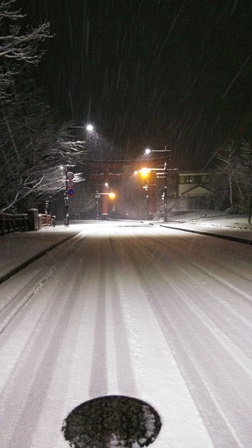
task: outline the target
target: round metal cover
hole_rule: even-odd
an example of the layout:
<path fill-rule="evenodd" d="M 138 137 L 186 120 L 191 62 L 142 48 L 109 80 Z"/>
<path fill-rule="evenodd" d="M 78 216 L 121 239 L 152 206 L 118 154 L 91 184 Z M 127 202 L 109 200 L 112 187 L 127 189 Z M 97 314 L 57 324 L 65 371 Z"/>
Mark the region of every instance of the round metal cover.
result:
<path fill-rule="evenodd" d="M 65 438 L 69 443 L 72 448 L 90 448 L 121 447 L 134 448 L 145 447 L 151 444 L 156 438 L 161 428 L 161 423 L 160 418 L 155 409 L 146 402 L 130 397 L 113 395 L 100 397 L 86 402 L 78 406 L 69 414 L 65 420 L 62 428 Z"/>

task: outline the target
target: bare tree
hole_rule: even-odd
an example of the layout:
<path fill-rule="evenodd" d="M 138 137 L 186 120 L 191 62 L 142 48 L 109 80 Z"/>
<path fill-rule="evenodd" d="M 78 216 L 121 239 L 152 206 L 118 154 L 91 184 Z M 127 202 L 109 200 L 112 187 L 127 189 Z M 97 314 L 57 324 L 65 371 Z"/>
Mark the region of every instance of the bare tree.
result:
<path fill-rule="evenodd" d="M 219 162 L 218 167 L 219 171 L 224 175 L 227 181 L 229 194 L 230 209 L 234 211 L 248 211 L 250 205 L 252 193 L 252 150 L 251 145 L 247 142 L 243 141 L 236 143 L 232 141 L 226 144 L 219 152 L 217 158 Z"/>
<path fill-rule="evenodd" d="M 221 210 L 226 209 L 230 207 L 229 196 L 229 187 L 227 174 L 219 170 L 215 171 L 214 170 L 209 181 L 209 188 L 211 192 L 212 197 L 215 210 Z"/>
<path fill-rule="evenodd" d="M 23 89 L 22 93 L 15 93 L 11 102 L 7 102 L 1 111 L 0 122 L 0 129 L 2 140 L 0 147 L 0 210 L 6 210 L 28 195 L 42 196 L 55 193 L 65 188 L 65 174 L 61 166 L 66 165 L 70 166 L 83 164 L 86 152 L 84 141 L 75 141 L 72 135 L 70 124 L 59 124 L 49 107 L 41 99 L 41 94 L 31 82 L 29 86 Z"/>
<path fill-rule="evenodd" d="M 30 29 L 25 22 L 25 16 L 20 9 L 15 8 L 17 0 L 3 0 L 0 5 L 0 27 L 1 31 L 0 44 L 0 132 L 1 136 L 0 151 L 0 210 L 6 210 L 13 206 L 19 201 L 29 196 L 41 197 L 53 194 L 65 187 L 65 174 L 61 167 L 63 165 L 75 165 L 83 161 L 85 154 L 85 142 L 74 141 L 69 124 L 60 124 L 48 106 L 42 99 L 43 95 L 36 87 L 34 82 L 30 78 L 29 67 L 39 63 L 45 52 L 40 47 L 41 42 L 51 37 L 49 33 L 49 23 L 44 23 L 34 29 Z"/>
<path fill-rule="evenodd" d="M 22 69 L 24 64 L 35 65 L 39 63 L 45 52 L 46 51 L 40 48 L 40 43 L 51 37 L 49 30 L 50 24 L 48 23 L 43 23 L 36 28 L 31 30 L 27 28 L 24 31 L 25 16 L 20 9 L 15 9 L 16 0 L 3 0 L 0 5 L 0 27 L 1 31 L 0 42 L 0 60 L 1 64 L 0 71 L 0 100 L 9 100 L 11 97 L 15 77 L 19 74 Z"/>

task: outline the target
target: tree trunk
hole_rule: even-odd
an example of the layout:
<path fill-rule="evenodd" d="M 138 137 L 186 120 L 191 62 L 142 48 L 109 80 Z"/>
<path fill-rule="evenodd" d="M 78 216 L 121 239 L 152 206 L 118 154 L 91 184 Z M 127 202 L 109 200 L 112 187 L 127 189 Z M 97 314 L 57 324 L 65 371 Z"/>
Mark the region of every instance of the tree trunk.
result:
<path fill-rule="evenodd" d="M 233 197 L 232 182 L 232 178 L 230 172 L 229 175 L 229 187 L 230 203 L 230 207 L 233 208 Z"/>

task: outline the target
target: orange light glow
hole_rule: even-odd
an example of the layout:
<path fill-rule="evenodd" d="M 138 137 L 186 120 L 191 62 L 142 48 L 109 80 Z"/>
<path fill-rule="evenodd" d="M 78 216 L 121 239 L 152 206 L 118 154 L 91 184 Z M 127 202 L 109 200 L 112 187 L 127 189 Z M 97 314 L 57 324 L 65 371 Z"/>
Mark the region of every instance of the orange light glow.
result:
<path fill-rule="evenodd" d="M 151 171 L 150 169 L 146 168 L 141 168 L 143 169 L 139 170 L 140 175 L 144 178 L 148 177 Z"/>

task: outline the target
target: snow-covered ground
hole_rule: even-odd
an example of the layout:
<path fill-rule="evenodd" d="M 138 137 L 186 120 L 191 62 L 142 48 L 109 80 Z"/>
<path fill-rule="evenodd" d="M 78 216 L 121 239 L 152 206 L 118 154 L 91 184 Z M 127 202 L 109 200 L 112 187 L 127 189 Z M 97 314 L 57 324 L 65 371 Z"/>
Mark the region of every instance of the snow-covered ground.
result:
<path fill-rule="evenodd" d="M 59 224 L 56 228 L 50 227 L 45 227 L 39 231 L 23 233 L 15 233 L 8 235 L 0 236 L 0 278 L 6 275 L 43 251 L 48 249 L 79 232 L 83 229 L 83 225 L 89 225 L 90 221 L 85 221 L 81 223 L 75 222 L 68 227 Z M 248 216 L 230 215 L 230 216 L 211 213 L 207 211 L 202 213 L 193 213 L 177 215 L 169 218 L 167 224 L 161 221 L 149 222 L 155 225 L 165 225 L 172 227 L 197 231 L 208 232 L 218 235 L 223 235 L 241 238 L 248 240 L 252 239 L 252 224 L 248 224 Z"/>
<path fill-rule="evenodd" d="M 176 215 L 168 219 L 167 225 L 170 227 L 174 227 L 197 232 L 213 234 L 217 237 L 227 237 L 240 239 L 244 239 L 248 241 L 252 240 L 252 226 L 249 222 L 248 216 L 244 215 L 228 215 L 206 211 L 200 214 L 195 212 L 182 215 Z"/>
<path fill-rule="evenodd" d="M 61 431 L 62 422 L 76 406 L 97 397 L 111 395 L 124 395 L 142 400 L 153 406 L 160 416 L 162 424 L 161 432 L 151 446 L 158 448 L 250 448 L 252 437 L 252 296 L 251 292 L 252 270 L 252 249 L 250 245 L 177 230 L 175 226 L 217 232 L 250 240 L 252 233 L 245 217 L 223 218 L 217 222 L 210 219 L 184 223 L 185 217 L 176 217 L 176 222 L 167 223 L 167 229 L 158 223 L 122 222 L 89 222 L 73 224 L 69 227 L 46 228 L 38 232 L 0 236 L 0 277 L 44 251 L 42 256 L 0 284 L 0 394 L 1 398 L 0 419 L 1 448 L 63 448 L 69 446 Z"/>

